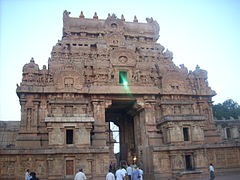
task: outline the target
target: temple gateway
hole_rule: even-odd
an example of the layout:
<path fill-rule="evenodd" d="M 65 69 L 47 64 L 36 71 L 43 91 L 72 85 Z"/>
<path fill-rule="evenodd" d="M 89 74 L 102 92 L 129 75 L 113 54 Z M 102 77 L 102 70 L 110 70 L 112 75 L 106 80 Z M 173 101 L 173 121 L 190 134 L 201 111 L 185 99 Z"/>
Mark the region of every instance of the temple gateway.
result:
<path fill-rule="evenodd" d="M 70 17 L 68 11 L 63 12 L 63 35 L 53 48 L 47 65 L 40 69 L 33 58 L 23 68 L 22 81 L 16 90 L 21 107 L 21 121 L 5 123 L 1 130 L 9 133 L 4 136 L 13 137 L 2 143 L 0 151 L 0 179 L 23 179 L 25 169 L 35 171 L 41 180 L 50 180 L 72 179 L 79 168 L 83 168 L 88 180 L 104 180 L 110 164 L 118 166 L 128 163 L 137 163 L 144 171 L 144 180 L 182 179 L 207 176 L 209 163 L 213 163 L 218 172 L 240 170 L 240 154 L 239 131 L 233 131 L 234 141 L 224 141 L 213 119 L 212 108 L 212 97 L 217 94 L 209 87 L 207 79 L 207 72 L 196 65 L 195 71 L 189 71 L 184 65 L 176 66 L 173 62 L 173 53 L 157 43 L 160 28 L 157 22 L 151 18 L 147 18 L 147 23 L 140 23 L 135 15 L 133 22 L 126 22 L 123 15 L 119 18 L 113 14 L 104 19 L 99 19 L 96 12 L 92 18 L 85 18 L 82 12 L 79 17 Z M 119 141 L 114 140 L 110 124 L 116 125 L 119 129 Z M 119 144 L 119 154 L 114 154 L 113 148 L 115 143 Z"/>

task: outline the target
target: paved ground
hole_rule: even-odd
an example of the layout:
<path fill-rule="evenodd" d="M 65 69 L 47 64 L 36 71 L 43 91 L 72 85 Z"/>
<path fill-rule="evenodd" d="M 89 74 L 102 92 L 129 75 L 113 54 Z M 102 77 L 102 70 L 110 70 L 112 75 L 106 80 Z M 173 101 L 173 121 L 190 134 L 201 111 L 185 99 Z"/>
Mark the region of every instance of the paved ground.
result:
<path fill-rule="evenodd" d="M 240 174 L 236 174 L 232 175 L 216 175 L 215 179 L 213 180 L 240 180 Z M 209 178 L 201 178 L 199 179 L 192 179 L 195 180 L 209 180 Z"/>

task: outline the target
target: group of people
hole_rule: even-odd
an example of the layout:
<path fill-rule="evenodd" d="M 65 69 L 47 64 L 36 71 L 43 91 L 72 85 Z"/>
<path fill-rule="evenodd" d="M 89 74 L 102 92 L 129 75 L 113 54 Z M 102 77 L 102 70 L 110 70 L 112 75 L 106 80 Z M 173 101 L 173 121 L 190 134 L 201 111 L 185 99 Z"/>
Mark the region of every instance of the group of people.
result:
<path fill-rule="evenodd" d="M 25 180 L 39 180 L 39 178 L 37 177 L 35 172 L 30 172 L 30 171 L 28 168 L 25 173 Z"/>
<path fill-rule="evenodd" d="M 109 168 L 109 171 L 107 175 L 106 176 L 106 180 L 143 180 L 143 170 L 142 170 L 138 167 L 136 166 L 138 165 L 128 165 L 126 169 L 124 168 L 126 167 L 122 166 L 115 172 L 115 176 L 114 174 L 114 170 L 111 168 Z"/>
<path fill-rule="evenodd" d="M 142 170 L 138 167 L 135 165 L 128 165 L 126 169 L 124 168 L 126 167 L 122 166 L 115 172 L 114 168 L 111 167 L 113 166 L 109 166 L 109 171 L 106 176 L 106 180 L 143 180 L 143 170 Z M 79 169 L 79 172 L 75 175 L 74 180 L 85 180 L 87 179 L 85 173 L 84 175 L 83 169 Z"/>
<path fill-rule="evenodd" d="M 114 170 L 110 164 L 109 169 L 109 171 L 106 176 L 106 180 L 143 180 L 143 170 L 138 167 L 136 166 L 138 165 L 128 165 L 126 169 L 124 168 L 126 167 L 122 166 L 115 172 L 115 176 L 114 174 Z M 38 176 L 37 178 L 35 172 L 30 172 L 30 171 L 28 168 L 25 173 L 25 180 L 39 180 Z M 75 175 L 74 180 L 85 180 L 87 179 L 84 173 L 83 174 L 83 169 L 79 169 L 79 172 Z M 209 168 L 210 176 L 210 180 L 214 180 L 215 178 L 214 168 L 213 164 L 210 164 Z"/>

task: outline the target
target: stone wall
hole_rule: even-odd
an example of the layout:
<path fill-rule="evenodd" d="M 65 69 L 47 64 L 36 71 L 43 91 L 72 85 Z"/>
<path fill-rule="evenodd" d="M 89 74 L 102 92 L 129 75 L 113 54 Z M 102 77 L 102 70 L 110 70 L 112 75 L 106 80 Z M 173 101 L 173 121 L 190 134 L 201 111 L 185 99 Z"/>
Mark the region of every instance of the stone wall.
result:
<path fill-rule="evenodd" d="M 110 141 L 111 137 L 111 132 L 108 127 L 109 122 L 113 122 L 119 126 L 120 136 L 120 149 L 118 166 L 121 163 L 133 162 L 139 164 L 144 171 L 144 178 L 150 180 L 162 178 L 179 178 L 206 175 L 208 163 L 213 162 L 218 170 L 233 170 L 239 168 L 239 132 L 235 126 L 231 126 L 232 130 L 226 130 L 227 136 L 234 140 L 225 142 L 222 129 L 228 127 L 214 123 L 212 112 L 212 97 L 216 94 L 208 84 L 207 71 L 197 66 L 193 71 L 189 71 L 184 65 L 176 66 L 173 61 L 173 53 L 157 42 L 160 28 L 157 22 L 151 18 L 147 18 L 147 23 L 139 23 L 135 16 L 133 23 L 126 21 L 123 15 L 120 19 L 114 14 L 110 15 L 105 19 L 99 19 L 96 12 L 92 18 L 85 18 L 82 12 L 79 17 L 70 17 L 70 12 L 64 10 L 63 17 L 63 37 L 53 47 L 47 66 L 40 68 L 33 58 L 23 66 L 22 79 L 16 90 L 21 107 L 21 124 L 10 133 L 11 129 L 5 123 L 1 130 L 8 133 L 7 138 L 4 132 L 1 137 L 3 143 L 0 156 L 1 179 L 22 178 L 24 174 L 24 170 L 28 168 L 38 173 L 41 179 L 72 179 L 77 170 L 82 167 L 90 179 L 104 180 L 110 161 L 117 162 L 113 152 L 113 145 Z"/>
<path fill-rule="evenodd" d="M 0 121 L 0 148 L 7 148 L 14 147 L 16 144 L 16 138 L 18 134 L 20 121 Z"/>
<path fill-rule="evenodd" d="M 109 156 L 106 150 L 101 150 L 101 153 L 96 154 L 92 151 L 88 149 L 81 149 L 82 153 L 77 152 L 73 149 L 47 149 L 36 149 L 31 151 L 27 150 L 1 150 L 0 167 L 0 176 L 2 180 L 8 179 L 24 179 L 24 173 L 26 169 L 36 172 L 38 177 L 42 180 L 53 179 L 73 179 L 76 172 L 82 167 L 88 179 L 96 180 L 99 179 L 104 179 L 109 165 Z"/>

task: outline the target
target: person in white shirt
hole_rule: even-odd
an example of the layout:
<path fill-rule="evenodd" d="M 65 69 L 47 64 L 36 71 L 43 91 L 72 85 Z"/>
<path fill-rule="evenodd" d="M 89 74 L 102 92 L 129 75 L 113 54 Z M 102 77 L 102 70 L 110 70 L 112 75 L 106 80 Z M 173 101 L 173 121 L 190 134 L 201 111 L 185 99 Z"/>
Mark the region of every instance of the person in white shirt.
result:
<path fill-rule="evenodd" d="M 122 166 L 122 169 L 121 169 L 124 174 L 124 178 L 127 174 L 127 173 L 126 169 Z"/>
<path fill-rule="evenodd" d="M 116 180 L 124 180 L 124 178 L 126 174 L 126 170 L 123 168 L 119 168 L 116 172 Z"/>
<path fill-rule="evenodd" d="M 131 180 L 132 173 L 133 169 L 129 164 L 127 168 L 128 180 Z"/>
<path fill-rule="evenodd" d="M 210 173 L 210 180 L 214 180 L 215 178 L 215 174 L 214 170 L 215 172 L 213 164 L 210 163 L 209 169 Z"/>
<path fill-rule="evenodd" d="M 134 164 L 133 169 L 134 167 L 132 175 L 132 180 L 139 180 L 140 178 L 140 172 L 137 166 L 135 165 Z"/>
<path fill-rule="evenodd" d="M 140 180 L 143 180 L 143 170 L 139 168 L 140 178 Z"/>
<path fill-rule="evenodd" d="M 115 178 L 114 174 L 113 174 L 111 169 L 109 169 L 109 171 L 107 175 L 106 176 L 106 180 L 115 180 Z"/>
<path fill-rule="evenodd" d="M 79 172 L 75 175 L 74 180 L 86 180 L 87 179 L 84 173 L 83 174 L 83 169 L 79 169 Z"/>
<path fill-rule="evenodd" d="M 27 169 L 25 173 L 25 180 L 28 180 L 28 178 L 30 175 L 29 169 Z"/>

